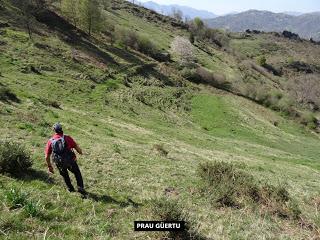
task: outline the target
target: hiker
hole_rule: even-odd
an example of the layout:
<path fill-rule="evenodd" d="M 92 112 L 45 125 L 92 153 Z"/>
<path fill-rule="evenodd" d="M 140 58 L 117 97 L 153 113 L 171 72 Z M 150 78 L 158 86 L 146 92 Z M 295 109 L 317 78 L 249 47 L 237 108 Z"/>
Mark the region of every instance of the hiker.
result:
<path fill-rule="evenodd" d="M 55 133 L 51 139 L 47 143 L 45 151 L 46 162 L 50 173 L 55 174 L 50 160 L 50 155 L 52 155 L 52 158 L 62 177 L 63 177 L 66 184 L 69 192 L 76 192 L 71 182 L 68 171 L 72 172 L 75 176 L 77 183 L 78 188 L 78 192 L 84 195 L 86 194 L 83 183 L 83 179 L 78 165 L 76 160 L 76 155 L 73 150 L 74 149 L 80 154 L 82 155 L 82 151 L 78 144 L 74 141 L 72 137 L 64 135 L 61 123 L 57 123 L 52 127 Z"/>

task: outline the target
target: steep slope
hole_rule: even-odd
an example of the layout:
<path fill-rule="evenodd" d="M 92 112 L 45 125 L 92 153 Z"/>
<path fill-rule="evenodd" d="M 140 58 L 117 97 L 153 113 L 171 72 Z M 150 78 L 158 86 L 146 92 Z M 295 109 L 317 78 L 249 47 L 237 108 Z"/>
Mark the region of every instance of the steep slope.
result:
<path fill-rule="evenodd" d="M 251 10 L 237 14 L 236 14 L 215 18 L 211 20 L 206 20 L 207 24 L 213 28 L 223 28 L 227 29 L 231 31 L 242 32 L 248 29 L 253 29 L 270 32 L 273 31 L 278 31 L 276 32 L 287 30 L 294 32 L 298 34 L 302 37 L 307 39 L 312 38 L 319 40 L 319 34 L 320 30 L 318 22 L 320 21 L 320 14 L 318 13 L 304 14 L 296 16 L 280 13 L 275 13 L 264 11 Z"/>
<path fill-rule="evenodd" d="M 166 63 L 161 63 L 133 49 L 125 48 L 111 43 L 107 35 L 90 37 L 60 17 L 59 12 L 45 11 L 35 16 L 33 40 L 30 40 L 16 9 L 9 4 L 10 8 L 0 9 L 0 42 L 0 88 L 6 87 L 15 97 L 0 101 L 0 119 L 2 138 L 21 143 L 32 153 L 34 173 L 20 178 L 0 174 L 0 236 L 9 239 L 162 239 L 161 233 L 133 232 L 133 220 L 154 220 L 160 218 L 152 212 L 152 201 L 164 197 L 177 204 L 188 221 L 204 239 L 312 239 L 319 235 L 319 143 L 319 136 L 284 116 L 243 97 L 203 84 L 195 84 L 183 78 L 174 59 Z M 276 215 L 267 209 L 249 205 L 244 208 L 216 207 L 209 196 L 202 190 L 202 181 L 197 173 L 198 164 L 219 161 L 237 163 L 256 179 L 273 185 L 284 184 L 302 213 L 298 220 Z M 72 135 L 84 149 L 85 155 L 80 157 L 79 162 L 89 194 L 89 199 L 81 199 L 79 195 L 65 191 L 61 178 L 57 173 L 51 177 L 46 173 L 43 155 L 44 144 L 51 134 L 50 126 L 59 120 L 68 134 Z M 174 21 L 123 1 L 114 1 L 113 8 L 105 10 L 109 21 L 114 24 L 136 30 L 156 40 L 164 51 L 169 51 L 170 44 L 176 35 L 189 35 L 183 26 L 177 26 Z M 201 46 L 199 42 L 195 47 L 198 62 L 215 72 L 223 72 L 233 84 L 242 83 L 239 76 L 249 81 L 238 57 L 214 45 Z M 269 43 L 274 41 L 275 36 L 264 34 L 241 38 L 233 38 L 230 43 L 236 51 L 248 56 L 244 61 L 253 60 L 262 49 L 272 57 Z M 299 43 L 278 37 L 279 48 L 296 58 L 305 58 L 306 63 L 317 63 L 319 47 L 307 42 Z M 11 189 L 22 190 L 35 203 L 40 213 L 34 217 L 26 214 L 23 208 L 10 208 L 9 194 Z M 255 72 L 256 81 L 263 81 L 269 86 L 275 83 L 273 77 Z M 302 46 L 308 46 L 309 56 L 303 56 Z M 279 60 L 280 55 L 274 55 L 273 63 Z"/>

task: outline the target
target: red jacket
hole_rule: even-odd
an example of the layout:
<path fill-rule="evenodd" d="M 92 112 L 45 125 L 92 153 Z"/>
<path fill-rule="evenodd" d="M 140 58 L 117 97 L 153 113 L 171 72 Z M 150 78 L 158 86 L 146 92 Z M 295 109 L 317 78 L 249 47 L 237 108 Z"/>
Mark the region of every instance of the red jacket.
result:
<path fill-rule="evenodd" d="M 52 152 L 51 139 L 58 139 L 63 136 L 63 134 L 56 133 L 56 134 L 52 136 L 53 137 L 49 139 L 46 145 L 45 151 L 45 155 L 46 157 L 50 156 Z M 75 148 L 77 145 L 75 141 L 74 141 L 72 137 L 64 135 L 65 139 L 65 140 L 67 144 L 67 148 L 71 150 Z"/>

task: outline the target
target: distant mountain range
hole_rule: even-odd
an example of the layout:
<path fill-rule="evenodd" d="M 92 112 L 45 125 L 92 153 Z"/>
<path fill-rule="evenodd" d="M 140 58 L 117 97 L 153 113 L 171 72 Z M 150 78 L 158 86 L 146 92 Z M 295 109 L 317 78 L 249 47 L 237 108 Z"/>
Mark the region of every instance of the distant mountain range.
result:
<path fill-rule="evenodd" d="M 244 31 L 247 29 L 264 31 L 268 32 L 273 31 L 281 32 L 285 30 L 291 31 L 298 34 L 302 37 L 308 39 L 312 37 L 315 40 L 320 41 L 320 12 L 308 13 L 306 14 L 298 12 L 291 12 L 275 13 L 268 11 L 251 10 L 239 13 L 237 12 L 233 12 L 220 16 L 214 13 L 204 10 L 198 10 L 191 7 L 183 6 L 174 4 L 170 5 L 162 5 L 149 0 L 148 2 L 140 3 L 145 7 L 165 15 L 170 15 L 174 10 L 180 10 L 183 14 L 183 16 L 192 19 L 196 17 L 199 17 L 203 19 L 209 27 L 216 28 L 221 28 L 236 32 Z"/>
<path fill-rule="evenodd" d="M 151 9 L 155 11 L 164 15 L 170 15 L 173 11 L 173 9 L 180 10 L 183 14 L 183 16 L 192 19 L 196 17 L 199 17 L 203 19 L 210 19 L 219 16 L 211 12 L 205 10 L 201 10 L 195 9 L 191 7 L 183 6 L 174 4 L 170 5 L 163 5 L 150 1 L 147 2 L 141 3 L 144 7 Z"/>
<path fill-rule="evenodd" d="M 311 13 L 305 14 L 300 14 L 296 13 L 295 16 L 283 13 L 276 13 L 265 11 L 249 10 L 241 13 L 223 16 L 205 20 L 208 26 L 214 28 L 222 28 L 237 32 L 245 31 L 247 29 L 252 29 L 270 32 L 271 31 L 281 31 L 286 30 L 291 31 L 298 34 L 302 37 L 307 39 L 311 37 L 316 40 L 320 40 L 320 12 Z"/>

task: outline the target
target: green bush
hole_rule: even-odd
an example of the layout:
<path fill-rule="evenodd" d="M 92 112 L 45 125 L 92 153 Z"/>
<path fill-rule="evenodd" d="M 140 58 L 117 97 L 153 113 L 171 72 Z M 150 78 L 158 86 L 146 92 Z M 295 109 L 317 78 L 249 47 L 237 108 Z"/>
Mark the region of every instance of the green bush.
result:
<path fill-rule="evenodd" d="M 23 175 L 26 171 L 28 169 L 32 166 L 32 161 L 29 154 L 24 147 L 17 143 L 15 143 L 8 141 L 1 141 L 0 144 L 0 173 L 8 173 L 14 176 L 19 176 Z"/>
<path fill-rule="evenodd" d="M 205 180 L 210 188 L 210 190 L 214 192 L 213 195 L 216 198 L 213 200 L 223 206 L 226 206 L 239 208 L 241 206 L 241 202 L 240 198 L 246 197 L 251 198 L 255 198 L 258 194 L 258 189 L 254 182 L 253 177 L 242 171 L 237 170 L 235 165 L 223 162 L 215 162 L 213 163 L 208 163 L 200 164 L 198 172 L 201 178 Z"/>
<path fill-rule="evenodd" d="M 228 48 L 230 44 L 230 39 L 229 37 L 224 31 L 216 29 L 205 28 L 204 33 L 204 38 L 220 47 Z"/>
<path fill-rule="evenodd" d="M 261 56 L 257 58 L 257 62 L 261 67 L 262 65 L 262 67 L 266 65 L 267 60 L 265 56 Z"/>
<path fill-rule="evenodd" d="M 180 72 L 181 76 L 190 81 L 195 82 L 199 81 L 199 75 L 198 77 L 197 72 L 195 68 L 184 67 Z"/>
<path fill-rule="evenodd" d="M 316 129 L 318 124 L 318 120 L 317 119 L 314 115 L 313 113 L 307 112 L 302 114 L 301 113 L 300 119 L 300 123 L 310 128 L 311 129 Z"/>
<path fill-rule="evenodd" d="M 0 101 L 4 101 L 7 102 L 9 101 L 20 102 L 20 101 L 14 93 L 8 88 L 4 86 L 1 86 L 0 84 Z"/>
<path fill-rule="evenodd" d="M 129 47 L 137 51 L 139 51 L 149 56 L 154 57 L 161 53 L 158 47 L 146 36 L 138 34 L 135 32 L 129 29 L 121 28 L 117 28 L 115 31 L 114 36 L 117 43 L 121 46 L 125 48 Z"/>
<path fill-rule="evenodd" d="M 196 69 L 196 75 L 194 79 L 197 80 L 194 82 L 198 83 L 202 83 L 210 85 L 216 88 L 226 90 L 230 90 L 231 88 L 231 83 L 227 81 L 225 75 L 221 73 L 214 73 L 207 69 L 203 67 L 200 67 Z"/>
<path fill-rule="evenodd" d="M 146 54 L 147 55 L 152 56 L 152 57 L 159 53 L 159 51 L 155 44 L 151 41 L 145 36 L 138 35 L 137 42 L 137 50 L 141 52 Z"/>
<path fill-rule="evenodd" d="M 284 218 L 293 218 L 295 219 L 299 217 L 300 213 L 298 206 L 294 205 L 292 200 L 289 194 L 285 188 L 281 186 L 274 186 L 267 184 L 262 184 L 256 181 L 253 176 L 249 174 L 236 165 L 224 162 L 208 162 L 200 165 L 198 170 L 199 176 L 206 182 L 204 190 L 206 194 L 209 194 L 213 202 L 219 206 L 228 207 L 240 208 L 246 205 L 263 205 L 263 209 L 271 213 Z"/>

